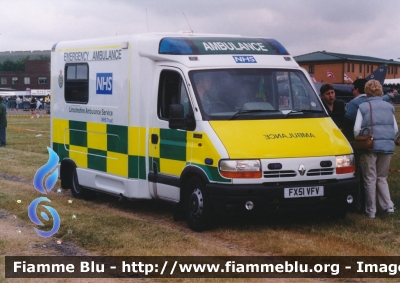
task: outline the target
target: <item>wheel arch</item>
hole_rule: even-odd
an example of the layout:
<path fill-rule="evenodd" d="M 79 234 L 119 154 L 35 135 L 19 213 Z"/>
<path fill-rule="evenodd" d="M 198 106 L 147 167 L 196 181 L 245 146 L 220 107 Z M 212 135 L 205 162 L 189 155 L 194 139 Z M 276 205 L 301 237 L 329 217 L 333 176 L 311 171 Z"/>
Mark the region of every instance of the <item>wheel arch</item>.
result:
<path fill-rule="evenodd" d="M 60 171 L 61 187 L 65 189 L 70 189 L 72 185 L 72 178 L 73 170 L 76 170 L 77 166 L 75 162 L 72 159 L 66 158 L 62 160 L 60 164 Z"/>
<path fill-rule="evenodd" d="M 181 201 L 185 196 L 185 189 L 186 185 L 192 176 L 199 176 L 205 183 L 209 183 L 209 179 L 204 171 L 200 168 L 196 166 L 187 166 L 183 171 L 179 180 L 180 196 Z"/>

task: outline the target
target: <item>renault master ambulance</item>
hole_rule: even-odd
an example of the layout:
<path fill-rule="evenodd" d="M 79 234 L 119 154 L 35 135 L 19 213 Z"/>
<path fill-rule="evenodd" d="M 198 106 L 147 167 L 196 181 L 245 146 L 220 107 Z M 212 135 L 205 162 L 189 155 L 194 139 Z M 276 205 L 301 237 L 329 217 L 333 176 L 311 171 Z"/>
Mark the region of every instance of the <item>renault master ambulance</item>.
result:
<path fill-rule="evenodd" d="M 60 156 L 59 173 L 62 188 L 70 188 L 74 197 L 85 197 L 95 192 L 101 192 L 129 199 L 158 199 L 175 203 L 178 212 L 182 212 L 192 230 L 199 231 L 208 228 L 214 216 L 245 213 L 260 217 L 273 212 L 323 209 L 345 216 L 347 205 L 353 200 L 358 182 L 355 177 L 354 157 L 351 146 L 327 114 L 307 74 L 280 43 L 273 39 L 237 36 L 184 33 L 148 33 L 144 34 L 56 43 L 52 49 L 52 66 L 51 147 Z"/>

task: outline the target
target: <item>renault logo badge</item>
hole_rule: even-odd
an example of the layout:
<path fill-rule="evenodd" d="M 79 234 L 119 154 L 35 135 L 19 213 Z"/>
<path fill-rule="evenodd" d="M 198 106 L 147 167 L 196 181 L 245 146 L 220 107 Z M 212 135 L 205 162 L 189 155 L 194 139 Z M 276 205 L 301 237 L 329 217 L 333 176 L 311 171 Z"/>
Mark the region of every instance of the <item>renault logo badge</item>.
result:
<path fill-rule="evenodd" d="M 305 173 L 306 171 L 306 170 L 305 166 L 302 164 L 301 164 L 298 169 L 298 171 L 302 177 Z"/>

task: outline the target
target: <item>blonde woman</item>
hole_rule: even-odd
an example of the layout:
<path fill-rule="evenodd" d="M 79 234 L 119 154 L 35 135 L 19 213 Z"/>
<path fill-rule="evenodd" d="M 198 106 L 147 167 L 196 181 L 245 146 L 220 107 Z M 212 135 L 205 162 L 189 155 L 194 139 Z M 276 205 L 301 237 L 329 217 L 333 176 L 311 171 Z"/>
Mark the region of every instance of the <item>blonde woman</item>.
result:
<path fill-rule="evenodd" d="M 376 80 L 369 80 L 365 86 L 365 91 L 367 98 L 364 103 L 360 104 L 357 114 L 354 129 L 355 137 L 359 134 L 361 130 L 368 128 L 371 132 L 371 126 L 373 126 L 374 147 L 372 151 L 366 151 L 361 154 L 360 160 L 365 189 L 365 197 L 366 215 L 370 218 L 375 218 L 376 210 L 376 193 L 382 209 L 389 213 L 394 213 L 394 206 L 390 197 L 390 193 L 387 179 L 389 171 L 391 156 L 395 150 L 394 139 L 398 129 L 394 114 L 394 107 L 390 104 L 382 100 L 382 96 L 383 90 L 381 84 Z M 372 125 L 371 122 L 371 115 L 370 104 L 372 109 Z"/>

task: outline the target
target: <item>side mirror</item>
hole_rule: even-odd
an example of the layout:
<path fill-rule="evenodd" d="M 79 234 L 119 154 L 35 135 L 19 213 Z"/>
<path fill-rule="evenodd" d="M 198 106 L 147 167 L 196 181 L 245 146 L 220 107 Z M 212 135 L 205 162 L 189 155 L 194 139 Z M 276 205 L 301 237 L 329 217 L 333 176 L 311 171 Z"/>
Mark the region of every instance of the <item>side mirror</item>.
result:
<path fill-rule="evenodd" d="M 195 123 L 193 115 L 190 115 L 187 117 L 184 116 L 184 106 L 181 104 L 171 104 L 170 107 L 169 128 L 173 129 L 194 130 L 196 126 L 195 127 Z"/>
<path fill-rule="evenodd" d="M 169 128 L 174 129 L 180 129 L 185 128 L 186 124 L 186 120 L 184 116 L 184 108 L 182 104 L 171 104 L 170 107 Z"/>

